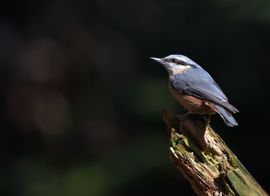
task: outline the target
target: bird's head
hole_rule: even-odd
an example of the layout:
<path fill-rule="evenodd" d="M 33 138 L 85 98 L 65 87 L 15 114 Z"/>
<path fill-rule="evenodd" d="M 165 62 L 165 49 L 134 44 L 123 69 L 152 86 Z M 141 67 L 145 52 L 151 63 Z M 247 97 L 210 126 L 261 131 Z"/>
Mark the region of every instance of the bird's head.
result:
<path fill-rule="evenodd" d="M 179 55 L 175 54 L 177 55 L 170 55 L 166 57 L 162 58 L 150 57 L 152 59 L 161 64 L 165 67 L 169 74 L 170 75 L 172 75 L 182 73 L 185 71 L 190 70 L 188 69 L 199 67 L 199 65 L 187 57 L 183 55 Z"/>

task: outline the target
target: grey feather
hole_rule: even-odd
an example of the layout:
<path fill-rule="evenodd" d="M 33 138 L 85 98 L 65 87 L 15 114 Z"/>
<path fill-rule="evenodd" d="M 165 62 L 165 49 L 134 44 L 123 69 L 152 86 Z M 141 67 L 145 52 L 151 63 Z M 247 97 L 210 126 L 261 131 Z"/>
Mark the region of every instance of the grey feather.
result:
<path fill-rule="evenodd" d="M 213 79 L 203 68 L 198 65 L 197 64 L 196 68 L 193 68 L 186 71 L 180 74 L 170 75 L 170 76 L 169 80 L 173 88 L 174 88 L 179 91 L 181 91 L 189 95 L 195 96 L 199 98 L 209 100 L 224 107 L 231 112 L 234 113 L 238 112 L 238 110 L 228 102 L 228 99 L 223 92 L 216 82 Z"/>
<path fill-rule="evenodd" d="M 230 112 L 221 106 L 216 104 L 214 109 L 222 118 L 227 126 L 233 127 L 238 125 L 237 121 L 234 118 Z"/>

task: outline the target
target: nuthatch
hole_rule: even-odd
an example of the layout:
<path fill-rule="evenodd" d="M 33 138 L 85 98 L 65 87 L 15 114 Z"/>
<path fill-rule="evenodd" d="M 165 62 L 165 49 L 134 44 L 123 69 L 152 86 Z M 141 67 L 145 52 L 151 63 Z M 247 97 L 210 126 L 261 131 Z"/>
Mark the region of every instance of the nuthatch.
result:
<path fill-rule="evenodd" d="M 218 113 L 222 118 L 224 120 L 225 124 L 231 127 L 239 125 L 238 124 L 232 115 L 233 114 L 239 112 L 234 106 L 229 103 L 227 98 L 218 85 L 209 74 L 199 65 L 187 57 L 183 55 L 170 55 L 163 58 L 159 58 L 151 57 L 151 58 L 164 66 L 168 72 L 169 76 L 169 88 L 172 95 L 182 106 L 188 110 L 188 113 L 204 114 L 208 114 L 210 119 L 210 114 Z"/>

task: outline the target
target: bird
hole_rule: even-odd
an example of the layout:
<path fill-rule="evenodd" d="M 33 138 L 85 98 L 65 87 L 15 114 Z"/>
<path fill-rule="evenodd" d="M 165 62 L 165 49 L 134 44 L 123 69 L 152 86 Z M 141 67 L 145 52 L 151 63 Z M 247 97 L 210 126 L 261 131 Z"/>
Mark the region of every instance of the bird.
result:
<path fill-rule="evenodd" d="M 208 119 L 207 123 L 210 123 L 210 116 L 216 113 L 221 117 L 227 126 L 232 127 L 239 125 L 232 115 L 240 111 L 235 107 L 229 103 L 228 99 L 219 86 L 210 75 L 206 70 L 205 70 L 198 64 L 186 56 L 179 54 L 173 54 L 163 58 L 151 57 L 150 58 L 155 61 L 163 65 L 166 69 L 168 73 L 169 77 L 168 83 L 169 85 L 169 90 L 171 94 L 188 112 L 186 113 L 187 115 L 191 114 L 208 115 Z"/>

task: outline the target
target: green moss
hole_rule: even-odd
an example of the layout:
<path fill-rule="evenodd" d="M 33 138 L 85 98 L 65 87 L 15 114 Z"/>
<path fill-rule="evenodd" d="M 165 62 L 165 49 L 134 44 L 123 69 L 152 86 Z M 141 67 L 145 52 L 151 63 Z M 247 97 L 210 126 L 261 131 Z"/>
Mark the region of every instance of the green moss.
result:
<path fill-rule="evenodd" d="M 199 176 L 204 178 L 205 182 L 214 183 L 212 186 L 217 188 L 217 190 L 221 190 L 226 195 L 234 195 L 247 196 L 254 195 L 263 196 L 267 195 L 248 172 L 237 158 L 220 137 L 219 135 L 215 133 L 211 127 L 207 125 L 205 132 L 202 130 L 197 130 L 202 127 L 195 121 L 189 120 L 189 126 L 185 126 L 184 133 L 178 131 L 174 128 L 171 129 L 171 144 L 174 151 L 179 158 L 184 160 L 184 162 L 191 164 L 194 171 L 198 172 Z M 179 124 L 179 122 L 175 122 L 175 119 L 171 113 L 163 113 L 167 116 L 166 121 L 170 127 L 175 124 Z M 207 142 L 205 145 L 197 142 Z M 198 136 L 196 131 L 199 131 Z M 206 137 L 207 139 L 201 137 Z"/>

